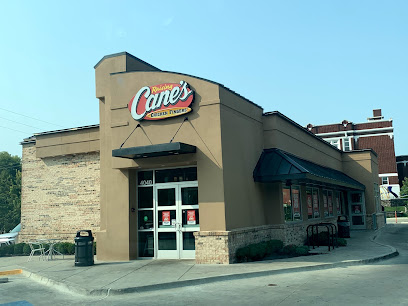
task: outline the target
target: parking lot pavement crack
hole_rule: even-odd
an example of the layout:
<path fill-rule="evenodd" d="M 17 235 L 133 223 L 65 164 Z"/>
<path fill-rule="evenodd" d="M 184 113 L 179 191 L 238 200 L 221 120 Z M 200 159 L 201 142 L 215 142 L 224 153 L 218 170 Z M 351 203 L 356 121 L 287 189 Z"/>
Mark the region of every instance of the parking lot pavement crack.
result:
<path fill-rule="evenodd" d="M 65 280 L 71 277 L 79 274 L 85 271 L 87 271 L 93 267 L 89 267 L 89 268 L 82 269 L 80 270 L 76 273 L 75 273 L 63 278 L 61 278 L 61 282 L 63 280 Z"/>
<path fill-rule="evenodd" d="M 153 262 L 150 262 L 144 265 L 139 267 L 132 270 L 126 274 L 118 278 L 107 284 L 102 287 L 103 288 L 104 288 L 112 284 L 134 272 L 151 264 Z"/>
<path fill-rule="evenodd" d="M 195 266 L 195 264 L 193 265 L 188 269 L 177 279 L 178 281 L 187 273 Z"/>

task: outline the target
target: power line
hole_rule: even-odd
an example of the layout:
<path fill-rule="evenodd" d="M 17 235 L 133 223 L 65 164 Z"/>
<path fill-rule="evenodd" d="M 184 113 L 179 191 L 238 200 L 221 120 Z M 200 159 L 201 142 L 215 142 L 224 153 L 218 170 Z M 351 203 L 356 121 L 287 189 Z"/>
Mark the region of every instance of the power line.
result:
<path fill-rule="evenodd" d="M 2 117 L 0 117 L 0 119 L 2 119 L 15 123 L 29 127 L 34 128 L 40 130 L 44 130 L 41 128 L 25 124 L 15 121 Z"/>
<path fill-rule="evenodd" d="M 21 131 L 6 127 L 2 126 L 0 126 L 0 128 L 3 128 L 14 131 L 26 134 L 27 136 L 27 134 L 31 134 L 33 133 L 25 132 Z"/>
<path fill-rule="evenodd" d="M 53 123 L 52 123 L 39 119 L 25 115 L 12 111 L 5 109 L 0 107 L 0 109 L 8 112 L 22 116 L 28 118 L 39 121 L 45 123 L 60 127 L 65 128 L 63 129 L 67 128 Z"/>

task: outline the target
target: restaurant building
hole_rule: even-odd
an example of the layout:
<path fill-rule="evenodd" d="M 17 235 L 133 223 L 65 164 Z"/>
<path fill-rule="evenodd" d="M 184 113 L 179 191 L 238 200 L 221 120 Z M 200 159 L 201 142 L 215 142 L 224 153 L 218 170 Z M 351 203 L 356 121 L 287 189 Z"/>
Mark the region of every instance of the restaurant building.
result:
<path fill-rule="evenodd" d="M 30 235 L 30 222 L 53 209 L 61 211 L 56 222 L 46 217 L 48 223 L 73 224 L 65 228 L 67 240 L 80 227 L 93 229 L 96 233 L 98 260 L 125 260 L 149 258 L 195 258 L 197 263 L 233 263 L 237 248 L 257 242 L 280 238 L 285 244 L 304 244 L 307 225 L 322 222 L 336 222 L 337 216 L 346 214 L 350 217 L 353 229 L 370 229 L 382 227 L 384 220 L 379 204 L 378 165 L 376 153 L 370 149 L 345 152 L 334 147 L 279 112 L 264 112 L 262 108 L 222 85 L 215 82 L 185 74 L 163 71 L 125 52 L 106 56 L 95 65 L 96 83 L 96 96 L 99 102 L 100 124 L 76 129 L 55 131 L 35 135 L 23 141 L 22 237 Z M 32 196 L 40 188 L 33 183 L 35 176 L 46 172 L 58 183 L 42 190 L 40 196 Z M 75 170 L 81 182 L 58 189 L 59 184 L 74 178 L 71 172 Z M 53 207 L 46 195 L 50 190 L 51 196 L 62 197 L 61 206 Z M 65 216 L 63 210 L 68 210 L 71 216 Z"/>

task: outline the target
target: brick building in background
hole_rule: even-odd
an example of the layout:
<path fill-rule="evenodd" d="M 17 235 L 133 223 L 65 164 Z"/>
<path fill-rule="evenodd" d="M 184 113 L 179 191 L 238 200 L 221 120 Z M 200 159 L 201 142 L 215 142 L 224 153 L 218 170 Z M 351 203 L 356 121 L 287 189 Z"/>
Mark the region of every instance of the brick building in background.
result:
<path fill-rule="evenodd" d="M 344 120 L 340 123 L 321 125 L 316 125 L 308 124 L 306 129 L 319 136 L 340 150 L 346 151 L 350 151 L 368 149 L 372 149 L 378 154 L 379 180 L 381 195 L 381 200 L 386 200 L 399 197 L 400 187 L 398 177 L 395 153 L 394 142 L 393 124 L 392 119 L 384 120 L 381 109 L 375 109 L 373 112 L 373 117 L 367 118 L 367 122 L 361 123 L 355 123 Z"/>
<path fill-rule="evenodd" d="M 398 176 L 400 186 L 402 186 L 404 179 L 404 178 L 408 178 L 408 155 L 401 155 L 403 156 L 398 156 L 396 157 Z"/>

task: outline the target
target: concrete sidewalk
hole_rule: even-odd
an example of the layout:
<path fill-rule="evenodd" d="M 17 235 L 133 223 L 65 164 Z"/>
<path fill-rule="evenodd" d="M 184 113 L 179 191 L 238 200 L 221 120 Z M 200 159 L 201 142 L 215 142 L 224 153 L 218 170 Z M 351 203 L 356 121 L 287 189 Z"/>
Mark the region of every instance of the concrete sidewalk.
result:
<path fill-rule="evenodd" d="M 194 260 L 138 260 L 127 262 L 104 262 L 96 261 L 95 265 L 87 267 L 74 267 L 74 256 L 67 256 L 63 259 L 59 259 L 52 261 L 40 261 L 36 258 L 29 262 L 27 257 L 6 257 L 0 258 L 0 271 L 16 269 L 22 269 L 25 276 L 60 290 L 86 295 L 108 295 L 148 291 L 196 285 L 213 282 L 262 276 L 283 273 L 321 269 L 329 269 L 334 267 L 364 264 L 389 258 L 399 255 L 395 248 L 375 242 L 375 237 L 381 234 L 381 230 L 376 232 L 368 231 L 353 231 L 347 247 L 340 247 L 325 254 L 284 259 L 227 265 L 196 265 Z M 327 251 L 327 247 L 321 247 L 322 251 Z"/>

